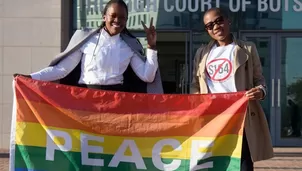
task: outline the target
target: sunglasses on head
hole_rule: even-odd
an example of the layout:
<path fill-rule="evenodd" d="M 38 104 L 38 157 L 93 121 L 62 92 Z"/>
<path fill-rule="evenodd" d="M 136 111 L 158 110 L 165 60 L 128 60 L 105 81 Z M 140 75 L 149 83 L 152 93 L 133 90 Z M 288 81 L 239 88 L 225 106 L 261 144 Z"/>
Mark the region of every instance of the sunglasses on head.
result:
<path fill-rule="evenodd" d="M 219 17 L 215 20 L 215 21 L 207 23 L 205 26 L 205 29 L 208 30 L 212 30 L 214 28 L 215 24 L 219 25 L 223 24 L 224 20 L 224 18 L 225 17 L 221 16 Z"/>

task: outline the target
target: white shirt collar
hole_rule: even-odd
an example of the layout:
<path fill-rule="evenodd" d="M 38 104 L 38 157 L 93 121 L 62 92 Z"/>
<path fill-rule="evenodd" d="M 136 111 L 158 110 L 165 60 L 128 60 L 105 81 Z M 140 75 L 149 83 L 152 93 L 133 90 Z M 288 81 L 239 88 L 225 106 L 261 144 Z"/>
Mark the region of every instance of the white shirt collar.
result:
<path fill-rule="evenodd" d="M 120 33 L 116 35 L 112 36 L 109 35 L 106 30 L 103 29 L 105 28 L 101 29 L 100 36 L 106 40 L 112 42 L 113 43 L 117 43 L 115 42 L 119 41 L 120 37 Z"/>

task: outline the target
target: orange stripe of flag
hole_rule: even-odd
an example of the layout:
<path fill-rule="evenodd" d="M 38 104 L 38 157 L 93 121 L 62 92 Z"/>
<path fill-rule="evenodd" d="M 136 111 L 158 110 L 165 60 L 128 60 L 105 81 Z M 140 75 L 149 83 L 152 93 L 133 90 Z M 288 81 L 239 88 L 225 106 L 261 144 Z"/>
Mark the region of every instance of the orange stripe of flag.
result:
<path fill-rule="evenodd" d="M 112 113 L 103 113 L 83 111 L 73 110 L 61 108 L 57 108 L 46 104 L 18 99 L 17 102 L 18 107 L 17 110 L 17 122 L 27 122 L 40 123 L 47 126 L 60 128 L 75 129 L 97 134 L 113 136 L 151 137 L 170 136 L 191 136 L 214 137 L 230 134 L 238 134 L 242 135 L 242 128 L 241 128 L 244 118 L 244 113 L 238 114 L 204 115 L 206 116 L 191 115 L 187 115 L 185 111 L 176 115 L 160 114 L 155 115 L 142 113 L 130 114 L 124 114 L 124 115 Z"/>

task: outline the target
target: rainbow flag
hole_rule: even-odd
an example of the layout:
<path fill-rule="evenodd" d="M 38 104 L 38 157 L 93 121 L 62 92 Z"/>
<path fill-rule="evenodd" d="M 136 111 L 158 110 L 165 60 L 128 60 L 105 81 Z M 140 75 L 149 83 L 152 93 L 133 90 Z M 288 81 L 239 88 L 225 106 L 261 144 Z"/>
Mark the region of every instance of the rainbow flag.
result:
<path fill-rule="evenodd" d="M 228 170 L 236 171 L 240 170 L 241 147 L 242 142 L 243 126 L 248 101 L 243 92 L 223 94 L 193 95 L 183 94 L 179 95 L 165 94 L 137 94 L 96 90 L 69 86 L 34 80 L 18 76 L 14 81 L 14 108 L 12 124 L 10 170 L 17 171 L 123 171 L 146 170 L 150 171 L 165 170 L 171 171 L 176 170 L 182 171 L 195 170 L 223 171 Z"/>

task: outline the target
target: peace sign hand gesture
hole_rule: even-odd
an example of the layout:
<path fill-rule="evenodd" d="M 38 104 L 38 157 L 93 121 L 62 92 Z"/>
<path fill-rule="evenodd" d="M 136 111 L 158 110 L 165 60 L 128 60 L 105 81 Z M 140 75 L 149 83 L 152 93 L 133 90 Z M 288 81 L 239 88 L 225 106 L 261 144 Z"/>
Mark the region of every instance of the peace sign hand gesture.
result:
<path fill-rule="evenodd" d="M 156 45 L 157 36 L 156 33 L 155 27 L 153 25 L 153 17 L 152 17 L 150 22 L 150 26 L 148 29 L 143 21 L 141 21 L 141 22 L 147 35 L 148 48 L 155 49 Z"/>

